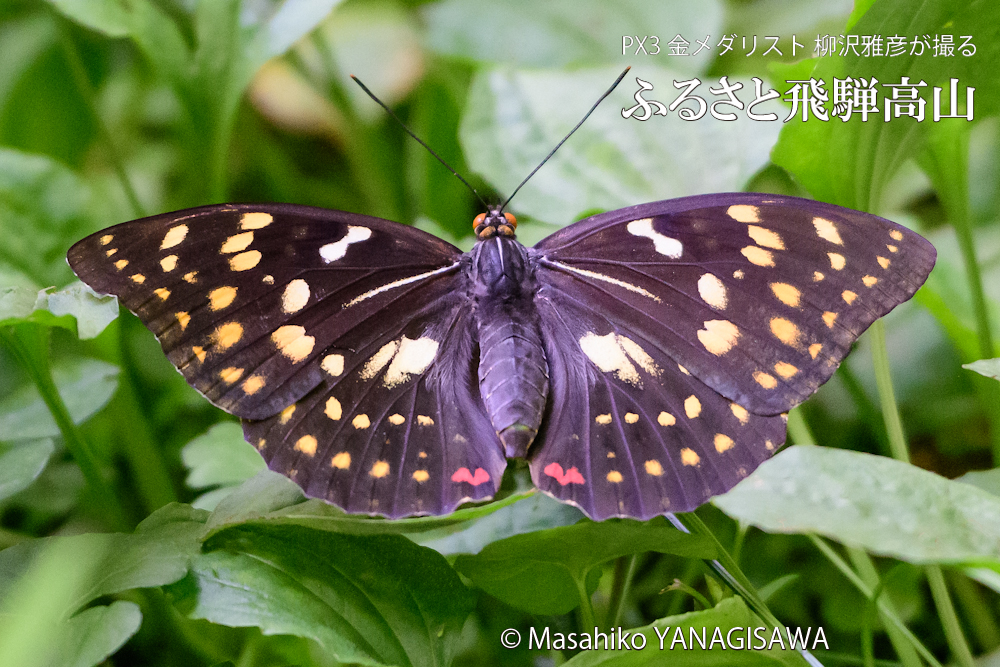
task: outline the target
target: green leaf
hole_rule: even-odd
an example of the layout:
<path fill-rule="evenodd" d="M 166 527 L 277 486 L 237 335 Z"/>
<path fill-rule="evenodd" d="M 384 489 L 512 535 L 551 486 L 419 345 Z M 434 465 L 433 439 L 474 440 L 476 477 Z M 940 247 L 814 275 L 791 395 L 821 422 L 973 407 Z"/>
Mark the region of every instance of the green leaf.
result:
<path fill-rule="evenodd" d="M 397 535 L 367 536 L 345 535 L 293 526 L 254 525 L 235 527 L 218 534 L 205 544 L 205 552 L 194 560 L 191 578 L 176 587 L 184 596 L 179 603 L 191 617 L 235 627 L 258 626 L 265 635 L 289 634 L 314 640 L 339 662 L 373 665 L 447 665 L 464 621 L 474 606 L 474 597 L 440 555 Z"/>
<path fill-rule="evenodd" d="M 712 501 L 730 516 L 766 531 L 781 533 L 820 533 L 848 545 L 913 563 L 980 564 L 1000 569 L 1000 498 L 967 484 L 946 479 L 912 465 L 884 457 L 822 447 L 797 446 L 786 449 L 760 467 L 728 493 Z"/>
<path fill-rule="evenodd" d="M 66 17 L 84 26 L 110 37 L 124 37 L 129 34 L 132 21 L 128 7 L 130 3 L 124 3 L 113 0 L 47 0 Z"/>
<path fill-rule="evenodd" d="M 552 0 L 545 2 L 514 0 L 500 4 L 486 0 L 446 0 L 429 6 L 425 13 L 428 26 L 428 46 L 439 53 L 463 58 L 479 63 L 498 63 L 537 68 L 558 68 L 570 65 L 635 64 L 638 41 L 652 32 L 659 36 L 646 38 L 643 45 L 652 58 L 667 58 L 670 51 L 667 43 L 678 33 L 691 42 L 687 54 L 692 54 L 699 48 L 694 40 L 722 33 L 723 5 L 716 1 L 692 3 L 681 0 L 663 0 L 652 3 L 641 0 L 621 0 L 612 4 L 596 0 Z M 689 73 L 706 70 L 715 53 L 717 38 L 697 56 L 676 56 L 671 59 L 679 69 Z M 636 36 L 629 48 L 623 48 L 623 36 Z M 654 55 L 654 42 L 659 39 L 659 53 Z"/>
<path fill-rule="evenodd" d="M 739 190 L 768 160 L 768 154 L 777 139 L 780 123 L 755 122 L 740 114 L 734 122 L 717 121 L 709 116 L 697 121 L 683 121 L 674 113 L 641 122 L 622 118 L 621 111 L 635 105 L 636 79 L 631 72 L 616 90 L 543 168 L 527 183 L 511 204 L 517 211 L 552 224 L 567 225 L 585 211 L 609 210 L 645 202 L 701 193 Z M 510 193 L 581 118 L 621 71 L 604 68 L 572 72 L 491 70 L 478 74 L 472 83 L 461 127 L 461 140 L 469 165 L 501 192 Z M 655 86 L 644 98 L 670 104 L 680 94 L 671 82 L 688 77 L 675 71 L 648 66 L 640 76 Z M 772 103 L 754 109 L 759 113 L 782 110 L 780 104 Z M 754 84 L 744 82 L 742 95 L 753 94 Z M 711 98 L 704 86 L 695 93 Z"/>
<path fill-rule="evenodd" d="M 60 592 L 64 603 L 54 616 L 69 615 L 97 598 L 133 589 L 165 585 L 176 581 L 186 574 L 191 559 L 200 549 L 200 536 L 206 514 L 185 505 L 172 504 L 158 510 L 141 523 L 133 534 L 113 533 L 91 533 L 73 536 L 41 538 L 21 543 L 0 552 L 0 600 L 4 597 L 43 552 L 54 558 L 69 558 L 92 566 L 90 576 L 81 578 L 70 590 Z"/>
<path fill-rule="evenodd" d="M 0 287 L 0 326 L 13 325 L 26 322 L 34 322 L 50 326 L 57 326 L 74 332 L 82 339 L 95 338 L 118 316 L 118 305 L 116 297 L 99 295 L 82 282 L 76 282 L 59 291 L 42 290 L 38 291 L 24 287 Z"/>
<path fill-rule="evenodd" d="M 11 446 L 0 445 L 0 502 L 26 488 L 41 474 L 54 450 L 54 445 L 51 439 L 45 438 L 21 443 Z"/>
<path fill-rule="evenodd" d="M 974 371 L 982 375 L 993 379 L 1000 380 L 1000 358 L 995 358 L 991 359 L 981 359 L 967 364 L 963 364 L 963 368 Z"/>
<path fill-rule="evenodd" d="M 54 365 L 52 371 L 53 379 L 74 423 L 80 424 L 105 406 L 116 390 L 118 383 L 118 367 L 96 359 L 77 358 L 65 360 Z M 5 397 L 0 403 L 0 432 L 6 440 L 15 440 L 54 437 L 60 435 L 60 431 L 34 384 L 29 384 Z"/>
<path fill-rule="evenodd" d="M 194 439 L 183 448 L 181 454 L 184 464 L 189 470 L 186 483 L 190 488 L 199 489 L 215 486 L 231 487 L 240 484 L 253 477 L 267 466 L 257 451 L 245 441 L 240 425 L 230 422 L 213 425 L 208 432 Z"/>
<path fill-rule="evenodd" d="M 995 469 L 984 471 L 970 471 L 955 479 L 955 481 L 971 485 L 1000 498 L 1000 468 L 993 468 Z"/>
<path fill-rule="evenodd" d="M 518 535 L 490 544 L 475 556 L 459 556 L 455 563 L 456 569 L 485 591 L 511 605 L 530 613 L 550 615 L 567 613 L 581 604 L 582 590 L 592 593 L 597 582 L 592 573 L 599 565 L 617 557 L 650 551 L 673 554 L 691 558 L 715 558 L 714 549 L 706 539 L 681 532 L 669 525 L 664 518 L 644 523 L 630 520 L 612 520 L 599 523 L 585 521 L 575 525 Z"/>
<path fill-rule="evenodd" d="M 92 667 L 100 664 L 122 646 L 133 635 L 138 631 L 142 621 L 142 615 L 138 605 L 132 602 L 118 600 L 107 606 L 99 606 L 88 609 L 61 623 L 57 644 L 51 664 L 69 667 Z"/>
<path fill-rule="evenodd" d="M 645 637 L 645 648 L 641 650 L 618 650 L 616 642 L 612 642 L 613 649 L 606 651 L 603 639 L 599 649 L 581 652 L 565 663 L 565 667 L 621 667 L 653 665 L 668 665 L 672 667 L 713 667 L 799 666 L 806 664 L 801 655 L 791 649 L 783 651 L 778 648 L 781 644 L 775 641 L 771 650 L 746 650 L 750 648 L 770 643 L 773 634 L 747 608 L 741 598 L 731 597 L 723 600 L 713 608 L 664 618 L 646 626 L 627 631 Z M 815 642 L 815 628 L 810 628 L 810 642 Z M 627 641 L 642 646 L 642 641 L 629 637 Z M 789 645 L 788 635 L 782 633 L 785 647 Z M 760 638 L 753 635 L 754 628 L 759 630 Z M 753 629 L 748 642 L 747 628 Z M 702 649 L 698 641 L 703 641 L 706 648 Z"/>
<path fill-rule="evenodd" d="M 0 148 L 0 235 L 5 241 L 0 247 L 0 264 L 6 264 L 32 279 L 38 285 L 64 284 L 72 275 L 65 261 L 66 248 L 92 227 L 86 221 L 91 191 L 74 172 L 48 157 L 30 154 L 7 148 Z"/>

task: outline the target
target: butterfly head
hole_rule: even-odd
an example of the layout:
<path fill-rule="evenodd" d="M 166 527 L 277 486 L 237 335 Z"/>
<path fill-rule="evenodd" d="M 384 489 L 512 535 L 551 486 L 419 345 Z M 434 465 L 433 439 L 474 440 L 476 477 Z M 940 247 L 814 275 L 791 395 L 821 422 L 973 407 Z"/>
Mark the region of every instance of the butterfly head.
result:
<path fill-rule="evenodd" d="M 487 213 L 481 213 L 474 218 L 473 227 L 478 240 L 487 240 L 497 236 L 514 237 L 517 223 L 514 215 L 507 212 L 502 212 L 500 206 L 493 207 L 491 206 Z"/>

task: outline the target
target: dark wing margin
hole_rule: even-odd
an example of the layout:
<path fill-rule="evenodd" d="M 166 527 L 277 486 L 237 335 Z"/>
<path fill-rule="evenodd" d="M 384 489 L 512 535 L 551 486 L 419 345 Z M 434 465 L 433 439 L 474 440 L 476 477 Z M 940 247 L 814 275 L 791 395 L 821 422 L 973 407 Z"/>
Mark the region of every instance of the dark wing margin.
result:
<path fill-rule="evenodd" d="M 858 336 L 873 322 L 916 293 L 933 267 L 936 253 L 932 245 L 916 233 L 883 218 L 812 200 L 754 193 L 733 193 L 697 196 L 625 208 L 581 221 L 543 240 L 533 248 L 539 282 L 585 303 L 596 304 L 614 327 L 643 337 L 717 392 L 759 414 L 780 414 L 802 401 L 831 376 Z"/>

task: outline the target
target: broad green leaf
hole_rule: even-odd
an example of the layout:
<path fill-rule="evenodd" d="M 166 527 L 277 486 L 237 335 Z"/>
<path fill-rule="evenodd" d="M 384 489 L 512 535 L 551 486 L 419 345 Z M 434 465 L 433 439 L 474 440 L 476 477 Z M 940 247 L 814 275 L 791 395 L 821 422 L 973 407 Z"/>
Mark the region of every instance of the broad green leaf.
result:
<path fill-rule="evenodd" d="M 986 377 L 1000 380 L 1000 358 L 994 358 L 992 359 L 981 359 L 967 364 L 963 364 L 963 368 L 974 371 Z"/>
<path fill-rule="evenodd" d="M 706 70 L 712 61 L 723 25 L 723 4 L 716 1 L 693 3 L 676 0 L 653 2 L 630 0 L 609 3 L 598 0 L 558 0 L 546 2 L 515 0 L 501 4 L 484 0 L 446 0 L 429 6 L 425 13 L 428 26 L 427 44 L 438 53 L 464 58 L 475 62 L 515 65 L 524 67 L 555 68 L 571 65 L 633 64 L 650 60 L 667 60 L 680 71 L 691 73 Z M 679 34 L 690 43 L 685 55 L 673 55 L 668 43 Z M 700 47 L 695 40 L 704 40 L 710 35 L 716 37 L 707 41 L 708 48 L 693 56 Z M 626 49 L 625 35 L 634 38 Z M 644 46 L 647 57 L 639 48 L 639 39 Z"/>
<path fill-rule="evenodd" d="M 0 148 L 0 235 L 5 240 L 0 246 L 0 264 L 7 264 L 40 285 L 64 284 L 72 275 L 65 261 L 66 248 L 90 228 L 87 220 L 90 191 L 74 172 L 48 157 L 30 154 L 7 148 Z"/>
<path fill-rule="evenodd" d="M 125 3 L 112 0 L 47 0 L 66 17 L 91 29 L 110 37 L 124 37 L 129 34 L 132 22 L 128 5 L 135 3 Z"/>
<path fill-rule="evenodd" d="M 970 471 L 959 477 L 955 481 L 971 485 L 1000 498 L 1000 468 L 983 471 Z"/>
<path fill-rule="evenodd" d="M 629 520 L 597 522 L 584 521 L 574 525 L 518 535 L 489 544 L 477 555 L 457 557 L 455 568 L 485 591 L 511 605 L 530 613 L 550 615 L 566 613 L 580 605 L 583 592 L 592 593 L 597 582 L 592 573 L 599 565 L 617 557 L 649 551 L 674 554 L 690 558 L 715 558 L 714 549 L 706 539 L 683 533 L 669 525 L 664 518 L 644 523 Z"/>
<path fill-rule="evenodd" d="M 61 623 L 57 644 L 51 664 L 67 667 L 92 667 L 101 663 L 120 648 L 128 639 L 138 631 L 142 621 L 142 615 L 138 605 L 132 602 L 118 600 L 107 606 L 97 606 L 86 610 Z"/>
<path fill-rule="evenodd" d="M 90 574 L 75 582 L 70 590 L 59 591 L 61 607 L 52 617 L 71 614 L 96 598 L 129 590 L 169 584 L 183 577 L 194 554 L 198 552 L 206 514 L 185 505 L 172 504 L 158 510 L 139 525 L 133 534 L 113 533 L 90 533 L 78 535 L 42 538 L 21 543 L 0 552 L 0 599 L 4 598 L 43 553 L 46 558 L 70 558 L 88 565 Z"/>
<path fill-rule="evenodd" d="M 723 600 L 713 608 L 660 619 L 652 624 L 624 632 L 641 635 L 645 640 L 645 648 L 641 650 L 619 648 L 615 641 L 610 644 L 611 650 L 605 650 L 606 644 L 602 638 L 598 650 L 583 651 L 565 663 L 565 667 L 621 667 L 653 665 L 663 665 L 673 667 L 762 667 L 799 666 L 807 664 L 800 654 L 791 650 L 789 636 L 805 638 L 805 631 L 810 631 L 808 649 L 812 649 L 816 643 L 816 628 L 789 628 L 791 634 L 768 630 L 761 621 L 750 612 L 741 598 L 731 597 Z M 642 645 L 642 640 L 629 637 L 627 641 L 637 646 Z M 778 632 L 784 644 L 773 638 L 774 632 Z M 788 650 L 779 650 L 784 645 Z"/>
<path fill-rule="evenodd" d="M 175 594 L 182 595 L 179 605 L 192 617 L 235 627 L 258 626 L 265 635 L 288 634 L 312 639 L 338 661 L 371 665 L 447 665 L 466 617 L 474 606 L 474 597 L 440 554 L 394 535 L 367 536 L 347 535 L 292 526 L 254 525 L 234 527 L 218 534 L 205 543 L 205 552 L 194 560 L 191 577 L 175 587 Z"/>
<path fill-rule="evenodd" d="M 54 449 L 54 445 L 51 439 L 44 438 L 11 445 L 0 445 L 0 501 L 5 499 L 29 486 L 43 471 Z"/>
<path fill-rule="evenodd" d="M 636 106 L 633 96 L 639 89 L 634 70 L 546 165 L 535 174 L 510 204 L 516 210 L 548 223 L 566 225 L 588 210 L 609 210 L 645 202 L 702 193 L 740 190 L 766 162 L 780 130 L 779 122 L 752 121 L 742 114 L 730 123 L 707 115 L 696 121 L 682 121 L 675 112 L 641 121 L 622 119 L 622 110 Z M 472 83 L 461 127 L 462 144 L 469 165 L 502 193 L 509 194 L 580 119 L 621 72 L 611 68 L 565 72 L 560 71 L 494 70 L 479 73 Z M 691 78 L 673 70 L 645 66 L 639 77 L 655 86 L 643 98 L 669 105 L 680 93 L 671 82 Z M 746 104 L 753 100 L 754 84 L 745 82 L 739 94 Z M 782 111 L 781 105 L 771 101 L 754 109 L 758 113 Z M 694 92 L 711 101 L 707 81 Z"/>
<path fill-rule="evenodd" d="M 118 383 L 118 367 L 96 359 L 75 358 L 56 363 L 52 369 L 53 379 L 74 423 L 81 424 L 106 405 L 116 390 Z M 29 384 L 0 400 L 0 436 L 7 440 L 15 440 L 54 437 L 60 435 L 60 431 L 34 384 Z"/>
<path fill-rule="evenodd" d="M 983 565 L 1000 569 L 1000 499 L 971 485 L 946 479 L 918 467 L 888 458 L 831 448 L 798 446 L 787 449 L 766 462 L 731 491 L 712 500 L 723 511 L 742 522 L 774 533 L 818 533 L 855 547 L 918 564 L 929 563 Z"/>
<path fill-rule="evenodd" d="M 74 332 L 82 339 L 95 338 L 119 315 L 116 297 L 99 295 L 82 282 L 77 281 L 58 291 L 40 290 L 20 286 L 0 287 L 0 327 L 25 322 L 34 322 L 50 326 L 58 326 Z"/>
<path fill-rule="evenodd" d="M 206 525 L 206 537 L 233 525 L 250 522 L 274 525 L 294 525 L 320 530 L 359 535 L 394 534 L 411 534 L 440 528 L 474 520 L 488 515 L 532 495 L 534 491 L 515 494 L 493 502 L 463 507 L 448 515 L 419 517 L 395 520 L 345 513 L 337 507 L 318 499 L 306 500 L 300 488 L 285 476 L 268 470 L 263 470 L 254 477 L 238 487 L 217 505 Z"/>
<path fill-rule="evenodd" d="M 224 422 L 215 425 L 206 433 L 192 440 L 181 451 L 183 463 L 189 470 L 186 483 L 190 488 L 201 489 L 218 485 L 229 486 L 240 484 L 253 477 L 266 466 L 259 453 L 244 439 L 242 429 L 238 423 Z"/>

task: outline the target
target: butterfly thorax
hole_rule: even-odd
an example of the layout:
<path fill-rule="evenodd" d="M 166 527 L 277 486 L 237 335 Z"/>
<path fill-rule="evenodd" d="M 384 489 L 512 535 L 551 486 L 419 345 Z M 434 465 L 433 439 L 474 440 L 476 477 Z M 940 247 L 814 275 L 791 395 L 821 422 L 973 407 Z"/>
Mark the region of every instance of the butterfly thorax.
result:
<path fill-rule="evenodd" d="M 548 392 L 548 371 L 534 301 L 537 285 L 533 268 L 525 248 L 511 236 L 496 235 L 479 241 L 472 252 L 471 275 L 480 349 L 479 379 L 481 395 L 491 421 L 505 448 L 507 457 L 524 457 L 540 426 Z"/>

